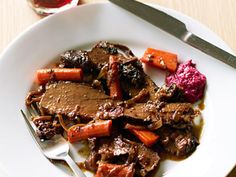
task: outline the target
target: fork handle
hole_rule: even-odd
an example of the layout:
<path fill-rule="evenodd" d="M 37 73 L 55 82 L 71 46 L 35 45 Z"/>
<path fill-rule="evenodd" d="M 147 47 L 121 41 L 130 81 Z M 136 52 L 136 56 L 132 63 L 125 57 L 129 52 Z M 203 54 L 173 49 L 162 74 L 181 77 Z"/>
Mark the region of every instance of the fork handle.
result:
<path fill-rule="evenodd" d="M 82 171 L 74 161 L 69 155 L 66 155 L 64 158 L 64 159 L 70 167 L 74 173 L 76 177 L 86 177 Z"/>

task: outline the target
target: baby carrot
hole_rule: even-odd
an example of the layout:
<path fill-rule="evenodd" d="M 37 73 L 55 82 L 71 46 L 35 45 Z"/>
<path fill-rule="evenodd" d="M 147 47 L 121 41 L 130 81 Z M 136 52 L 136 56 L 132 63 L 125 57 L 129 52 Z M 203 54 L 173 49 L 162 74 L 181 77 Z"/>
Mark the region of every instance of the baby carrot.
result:
<path fill-rule="evenodd" d="M 142 128 L 144 127 L 138 126 L 128 124 L 124 127 L 127 129 L 132 133 L 142 142 L 147 146 L 149 147 L 156 143 L 159 138 L 160 137 L 153 132 L 149 130 L 145 129 Z"/>
<path fill-rule="evenodd" d="M 71 81 L 78 81 L 82 80 L 83 74 L 82 69 L 78 68 L 54 68 L 50 69 L 41 69 L 37 70 L 36 75 L 36 82 L 39 84 L 45 84 L 49 81 L 55 79 L 53 80 Z"/>
<path fill-rule="evenodd" d="M 109 79 L 109 83 L 107 84 L 109 84 L 110 92 L 110 96 L 116 99 L 122 99 L 122 95 L 119 79 L 118 66 L 117 57 L 112 55 L 111 55 L 109 59 L 109 66 L 110 70 L 108 75 Z"/>
<path fill-rule="evenodd" d="M 160 69 L 166 69 L 171 72 L 177 71 L 176 70 L 178 62 L 177 59 L 177 55 L 169 52 L 158 50 L 151 48 L 147 48 L 143 56 L 140 60 L 144 63 L 146 63 L 152 66 L 156 67 Z"/>
<path fill-rule="evenodd" d="M 84 140 L 88 138 L 95 137 L 109 136 L 111 134 L 112 122 L 111 120 L 108 120 L 104 121 L 100 121 L 89 124 L 82 126 L 80 125 L 82 124 L 76 125 L 75 125 L 69 128 L 67 133 L 69 142 L 73 143 L 77 141 Z"/>

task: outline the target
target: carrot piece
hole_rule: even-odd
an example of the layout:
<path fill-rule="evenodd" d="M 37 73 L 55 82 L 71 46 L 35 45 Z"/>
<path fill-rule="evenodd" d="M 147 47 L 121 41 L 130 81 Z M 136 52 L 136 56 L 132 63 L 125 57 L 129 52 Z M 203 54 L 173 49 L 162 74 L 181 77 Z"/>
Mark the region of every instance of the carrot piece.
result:
<path fill-rule="evenodd" d="M 57 80 L 70 81 L 78 81 L 82 80 L 83 74 L 82 69 L 78 68 L 53 68 L 51 69 L 41 69 L 37 70 L 36 75 L 36 82 L 39 84 L 44 84 L 53 79 Z"/>
<path fill-rule="evenodd" d="M 122 99 L 122 95 L 119 79 L 119 75 L 118 64 L 117 60 L 118 60 L 116 56 L 111 55 L 109 58 L 109 64 L 110 70 L 108 76 L 109 77 L 111 77 L 107 80 L 109 80 L 108 83 L 110 90 L 110 96 L 116 99 Z"/>
<path fill-rule="evenodd" d="M 151 131 L 146 129 L 141 129 L 143 128 L 139 126 L 135 126 L 133 125 L 128 124 L 124 127 L 127 129 L 132 133 L 142 142 L 147 146 L 149 147 L 156 143 L 159 138 L 159 136 L 155 134 L 155 133 Z"/>
<path fill-rule="evenodd" d="M 177 55 L 169 52 L 158 50 L 151 48 L 147 48 L 143 56 L 140 60 L 144 63 L 146 63 L 152 66 L 154 66 L 160 69 L 166 69 L 171 72 L 177 71 L 176 70 L 178 62 L 177 59 Z"/>
<path fill-rule="evenodd" d="M 131 129 L 130 131 L 142 141 L 145 145 L 149 147 L 156 143 L 159 138 L 159 136 L 152 132 L 148 130 L 141 130 Z"/>
<path fill-rule="evenodd" d="M 126 177 L 133 177 L 134 175 L 134 169 L 133 164 L 129 165 L 126 164 L 122 165 L 113 164 L 103 163 L 99 163 L 98 169 L 96 173 L 95 177 Z"/>
<path fill-rule="evenodd" d="M 105 121 L 100 121 L 82 126 L 81 125 L 75 125 L 69 128 L 67 133 L 69 142 L 73 143 L 77 141 L 84 140 L 91 137 L 97 137 L 108 136 L 111 134 L 112 122 L 111 120 L 107 120 Z"/>

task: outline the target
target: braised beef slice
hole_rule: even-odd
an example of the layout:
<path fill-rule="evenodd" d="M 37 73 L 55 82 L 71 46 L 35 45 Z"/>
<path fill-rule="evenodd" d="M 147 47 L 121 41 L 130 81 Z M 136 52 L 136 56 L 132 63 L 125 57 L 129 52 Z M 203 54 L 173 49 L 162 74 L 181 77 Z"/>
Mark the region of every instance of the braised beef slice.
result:
<path fill-rule="evenodd" d="M 156 93 L 156 99 L 160 101 L 167 102 L 184 102 L 183 95 L 183 90 L 182 90 L 174 84 L 173 84 L 169 86 L 163 85 L 165 86 L 160 87 Z"/>
<path fill-rule="evenodd" d="M 118 136 L 111 140 L 109 139 L 103 139 L 99 141 L 100 145 L 98 151 L 98 152 L 101 156 L 101 160 L 106 161 L 112 161 L 114 157 L 116 157 L 115 161 L 117 162 L 118 161 L 125 163 L 124 159 L 120 156 L 124 155 L 128 155 L 131 149 L 132 149 L 132 145 L 128 143 L 124 142 L 120 136 Z M 128 157 L 126 156 L 125 156 L 126 158 Z M 119 158 L 120 157 L 122 158 Z"/>
<path fill-rule="evenodd" d="M 138 119 L 146 121 L 151 121 L 152 119 L 156 119 L 157 117 L 157 110 L 155 105 L 153 104 L 151 104 L 152 108 L 148 109 L 148 104 L 142 103 L 138 103 L 129 108 L 124 109 L 124 114 L 126 117 L 135 118 L 133 119 Z"/>
<path fill-rule="evenodd" d="M 139 144 L 138 147 L 138 157 L 137 155 L 139 166 L 140 164 L 141 168 L 140 170 L 136 170 L 136 173 L 143 177 L 145 176 L 156 167 L 160 159 L 160 158 L 157 153 L 148 148 L 142 144 Z"/>
<path fill-rule="evenodd" d="M 95 64 L 98 69 L 100 69 L 106 64 L 110 61 L 109 60 L 110 55 L 114 55 L 118 54 L 118 51 L 116 47 L 112 44 L 105 41 L 101 41 L 93 47 L 91 51 L 88 52 L 89 60 L 90 58 L 91 62 Z"/>
<path fill-rule="evenodd" d="M 97 164 L 96 162 L 101 160 L 104 161 L 108 161 L 111 163 L 126 163 L 128 158 L 128 155 L 131 151 L 132 145 L 124 142 L 120 136 L 113 138 L 102 138 L 98 139 L 94 138 L 92 139 L 88 139 L 89 143 L 90 153 L 89 157 L 86 159 L 85 164 L 86 169 L 90 170 L 95 172 L 97 169 Z"/>
<path fill-rule="evenodd" d="M 140 119 L 146 122 L 152 122 L 149 126 L 150 129 L 157 129 L 161 127 L 163 123 L 163 125 L 169 125 L 176 128 L 185 128 L 189 126 L 192 126 L 193 120 L 197 113 L 193 109 L 191 104 L 187 103 L 169 103 L 167 104 L 163 102 L 152 102 L 150 101 L 146 103 L 138 103 L 133 106 L 129 108 L 124 109 L 124 116 L 129 117 L 135 119 Z"/>
<path fill-rule="evenodd" d="M 149 94 L 149 100 L 152 101 L 156 101 L 158 100 L 156 96 L 156 93 L 159 87 L 157 86 L 149 76 L 145 74 L 144 79 L 145 77 L 145 84 L 144 88 L 145 88 L 148 90 Z"/>
<path fill-rule="evenodd" d="M 196 116 L 197 114 L 190 103 L 171 103 L 167 104 L 160 110 L 158 115 L 162 120 L 164 125 L 169 125 L 176 128 L 185 128 L 189 126 L 192 126 L 193 122 L 193 120 Z"/>
<path fill-rule="evenodd" d="M 76 115 L 83 116 L 81 117 L 92 119 L 97 116 L 102 119 L 114 117 L 114 118 L 119 117 L 125 116 L 136 119 L 140 119 L 142 120 L 151 115 L 147 112 L 143 111 L 142 112 L 143 104 L 139 104 L 135 105 L 132 109 L 130 108 L 125 111 L 125 108 L 115 105 L 119 102 L 112 99 L 108 96 L 98 90 L 92 88 L 78 83 L 64 82 L 58 82 L 60 83 L 55 83 L 48 86 L 39 104 L 45 111 L 51 114 L 63 114 L 72 117 Z"/>
<path fill-rule="evenodd" d="M 72 117 L 77 115 L 84 118 L 93 119 L 98 116 L 101 119 L 108 119 L 113 118 L 113 119 L 124 116 L 131 119 L 137 119 L 149 123 L 151 129 L 156 129 L 160 128 L 164 124 L 169 125 L 178 128 L 184 128 L 192 124 L 192 119 L 196 116 L 195 112 L 192 107 L 190 103 L 174 103 L 164 104 L 164 106 L 162 102 L 156 102 L 138 103 L 129 108 L 127 108 L 117 105 L 119 101 L 111 99 L 111 98 L 100 91 L 84 85 L 76 83 L 64 82 L 58 82 L 60 83 L 55 83 L 48 86 L 39 104 L 45 111 L 51 114 L 63 114 Z"/>
<path fill-rule="evenodd" d="M 100 159 L 97 160 L 104 161 L 105 161 L 109 163 L 118 164 L 131 164 L 131 163 L 135 164 L 135 168 L 137 169 L 135 173 L 139 176 L 144 176 L 149 172 L 153 170 L 157 165 L 160 159 L 157 153 L 150 149 L 146 147 L 142 144 L 131 141 L 127 139 L 125 139 L 120 136 L 113 138 L 103 138 L 99 139 L 97 143 L 95 148 L 93 148 L 88 159 L 85 164 L 86 164 L 86 168 L 90 169 L 94 167 L 89 167 L 89 165 L 94 166 L 93 160 L 90 159 L 97 159 L 98 155 L 96 154 L 99 154 Z"/>
<path fill-rule="evenodd" d="M 126 46 L 119 44 L 113 44 L 116 48 L 123 52 L 126 56 L 130 58 L 133 57 L 134 57 L 134 55 L 132 51 Z"/>
<path fill-rule="evenodd" d="M 76 83 L 64 82 L 60 82 L 58 83 L 54 83 L 48 86 L 39 104 L 45 111 L 51 114 L 61 114 L 69 116 L 67 117 L 72 117 L 78 115 L 83 117 L 86 118 L 92 119 L 96 117 L 96 114 L 100 106 L 104 105 L 105 103 L 114 102 L 111 98 L 100 91 L 84 85 Z"/>
<path fill-rule="evenodd" d="M 190 154 L 195 150 L 199 143 L 196 137 L 192 134 L 191 130 L 187 129 L 176 129 L 168 127 L 165 126 L 158 130 L 161 136 L 159 141 L 162 146 L 167 153 L 180 157 L 184 156 L 184 157 L 189 155 Z"/>
<path fill-rule="evenodd" d="M 125 106 L 126 108 L 127 106 L 127 108 L 132 106 L 136 104 L 137 103 L 142 103 L 146 102 L 146 101 L 149 96 L 149 91 L 148 93 L 147 89 L 142 89 L 139 93 L 130 99 L 125 101 L 124 100 Z"/>

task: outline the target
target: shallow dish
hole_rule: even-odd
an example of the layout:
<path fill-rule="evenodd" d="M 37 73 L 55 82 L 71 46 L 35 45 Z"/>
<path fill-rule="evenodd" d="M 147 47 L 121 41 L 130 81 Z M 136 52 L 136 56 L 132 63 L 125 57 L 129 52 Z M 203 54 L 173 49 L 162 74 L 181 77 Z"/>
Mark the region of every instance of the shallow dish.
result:
<path fill-rule="evenodd" d="M 236 82 L 235 78 L 236 74 L 236 70 L 194 49 L 146 22 L 114 5 L 107 3 L 84 5 L 46 18 L 31 27 L 14 40 L 2 54 L 0 60 L 0 74 L 1 88 L 0 97 L 1 117 L 0 132 L 2 136 L 0 150 L 0 166 L 6 173 L 10 177 L 16 177 L 21 176 L 28 177 L 35 176 L 33 177 L 69 176 L 70 172 L 66 169 L 54 165 L 44 157 L 30 136 L 28 131 L 20 114 L 19 110 L 24 107 L 24 99 L 32 83 L 34 76 L 33 74 L 35 70 L 44 66 L 61 53 L 69 49 L 78 48 L 89 48 L 93 44 L 101 40 L 106 40 L 126 45 L 134 51 L 135 55 L 140 57 L 147 47 L 151 47 L 173 52 L 177 54 L 181 62 L 191 58 L 196 63 L 199 70 L 206 75 L 208 84 L 206 89 L 205 106 L 203 113 L 205 123 L 200 141 L 200 145 L 197 149 L 190 157 L 185 160 L 177 162 L 171 161 L 164 161 L 158 170 L 156 176 L 178 177 L 193 176 L 191 177 L 225 176 L 232 169 L 235 164 L 236 150 L 236 144 L 234 140 L 236 119 L 234 117 L 234 103 L 236 99 Z M 175 11 L 156 6 L 186 23 L 189 29 L 193 32 L 230 52 L 230 49 L 222 40 L 209 30 L 195 21 Z M 146 68 L 146 72 L 160 85 L 161 72 L 150 68 Z M 77 148 L 71 147 L 72 152 L 76 160 L 80 161 L 83 159 L 77 155 Z"/>

